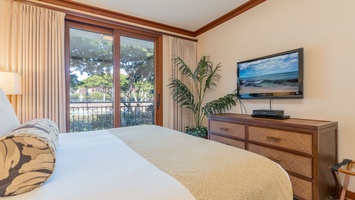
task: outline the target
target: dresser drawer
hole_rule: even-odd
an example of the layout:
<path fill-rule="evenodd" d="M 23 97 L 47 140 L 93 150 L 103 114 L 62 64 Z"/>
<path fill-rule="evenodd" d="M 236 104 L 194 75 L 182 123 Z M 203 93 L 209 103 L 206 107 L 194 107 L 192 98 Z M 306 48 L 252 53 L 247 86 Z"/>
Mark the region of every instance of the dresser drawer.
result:
<path fill-rule="evenodd" d="M 303 199 L 307 200 L 311 200 L 312 198 L 312 183 L 310 182 L 294 176 L 290 175 L 290 180 L 292 184 L 293 194 Z"/>
<path fill-rule="evenodd" d="M 212 132 L 227 135 L 236 137 L 240 138 L 245 139 L 245 125 L 238 124 L 226 122 L 216 121 L 214 121 L 213 120 L 209 122 L 210 129 L 208 129 Z"/>
<path fill-rule="evenodd" d="M 281 130 L 266 128 L 259 127 L 249 126 L 249 140 L 271 145 L 281 147 L 298 151 L 310 154 L 312 154 L 312 135 L 310 134 L 305 134 L 297 132 Z"/>
<path fill-rule="evenodd" d="M 212 134 L 210 134 L 209 137 L 209 139 L 214 141 L 226 144 L 232 146 L 243 149 L 245 149 L 245 142 L 240 141 L 228 138 L 227 138 L 220 136 Z"/>
<path fill-rule="evenodd" d="M 278 163 L 286 170 L 302 175 L 306 177 L 312 178 L 312 159 L 310 158 L 294 154 L 289 153 L 282 151 L 269 148 L 257 145 L 251 144 L 249 142 L 249 151 L 262 155 Z"/>
<path fill-rule="evenodd" d="M 336 161 L 338 152 L 337 149 L 338 126 L 337 122 L 318 120 L 292 118 L 284 120 L 268 119 L 256 118 L 249 115 L 228 113 L 214 114 L 208 116 L 209 122 L 209 133 L 219 136 L 231 135 L 225 137 L 232 138 L 245 142 L 245 149 L 264 156 L 269 157 L 279 163 L 287 172 L 291 173 L 290 177 L 293 187 L 294 197 L 304 200 L 309 200 L 313 199 L 321 200 L 326 199 L 336 191 L 334 179 L 331 174 L 328 167 L 337 163 Z M 229 129 L 237 129 L 232 131 Z"/>

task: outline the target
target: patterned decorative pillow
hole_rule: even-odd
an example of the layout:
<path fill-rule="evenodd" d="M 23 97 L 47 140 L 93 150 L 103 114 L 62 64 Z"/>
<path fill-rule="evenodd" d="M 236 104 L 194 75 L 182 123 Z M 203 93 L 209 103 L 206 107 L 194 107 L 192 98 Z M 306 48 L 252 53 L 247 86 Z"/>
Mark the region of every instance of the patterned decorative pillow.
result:
<path fill-rule="evenodd" d="M 6 134 L 0 138 L 0 197 L 13 196 L 30 191 L 42 185 L 50 176 L 54 170 L 56 155 L 56 147 L 58 139 L 58 135 L 59 131 L 57 126 L 53 121 L 46 119 L 36 119 L 26 123 Z"/>

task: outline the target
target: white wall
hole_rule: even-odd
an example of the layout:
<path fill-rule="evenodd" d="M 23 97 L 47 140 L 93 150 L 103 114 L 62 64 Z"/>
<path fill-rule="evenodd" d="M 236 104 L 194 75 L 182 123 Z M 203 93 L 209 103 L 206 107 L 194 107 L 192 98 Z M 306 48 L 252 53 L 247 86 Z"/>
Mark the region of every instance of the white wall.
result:
<path fill-rule="evenodd" d="M 236 62 L 297 48 L 304 47 L 304 99 L 273 100 L 273 109 L 282 109 L 292 117 L 338 121 L 338 154 L 339 160 L 346 158 L 355 159 L 355 11 L 355 1 L 351 0 L 336 1 L 332 0 L 327 1 L 321 0 L 269 0 L 254 8 L 203 34 L 198 37 L 198 56 L 209 55 L 215 64 L 221 62 L 223 67 L 221 73 L 222 79 L 213 94 L 213 98 L 233 91 L 236 87 Z M 255 109 L 269 109 L 269 100 L 243 100 L 249 114 Z M 240 108 L 236 107 L 231 112 L 240 113 Z M 353 180 L 351 185 L 355 185 Z"/>

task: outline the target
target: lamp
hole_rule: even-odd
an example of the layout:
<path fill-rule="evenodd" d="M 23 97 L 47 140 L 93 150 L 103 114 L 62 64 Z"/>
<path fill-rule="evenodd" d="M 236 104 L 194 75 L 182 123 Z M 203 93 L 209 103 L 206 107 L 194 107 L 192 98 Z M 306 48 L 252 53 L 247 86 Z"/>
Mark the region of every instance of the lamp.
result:
<path fill-rule="evenodd" d="M 2 88 L 6 95 L 14 95 L 21 94 L 21 77 L 18 73 L 10 72 L 0 72 L 0 88 Z"/>

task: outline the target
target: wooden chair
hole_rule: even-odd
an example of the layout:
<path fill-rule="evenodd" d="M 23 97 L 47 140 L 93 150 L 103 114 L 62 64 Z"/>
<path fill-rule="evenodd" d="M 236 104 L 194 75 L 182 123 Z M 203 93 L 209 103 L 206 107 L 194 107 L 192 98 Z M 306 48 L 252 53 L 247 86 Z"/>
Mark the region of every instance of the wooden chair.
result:
<path fill-rule="evenodd" d="M 352 167 L 352 166 L 355 162 L 355 161 L 350 160 L 348 159 L 344 159 L 343 161 L 335 165 L 330 167 L 330 169 L 338 186 L 341 191 L 340 194 L 340 199 L 338 200 L 353 200 L 354 197 L 350 198 L 347 194 L 347 189 L 350 177 L 351 176 L 355 176 L 355 172 L 351 171 Z M 344 181 L 342 185 L 341 182 L 339 178 L 339 173 L 341 173 L 345 174 Z M 340 168 L 345 165 L 347 165 L 346 168 L 347 169 Z"/>

